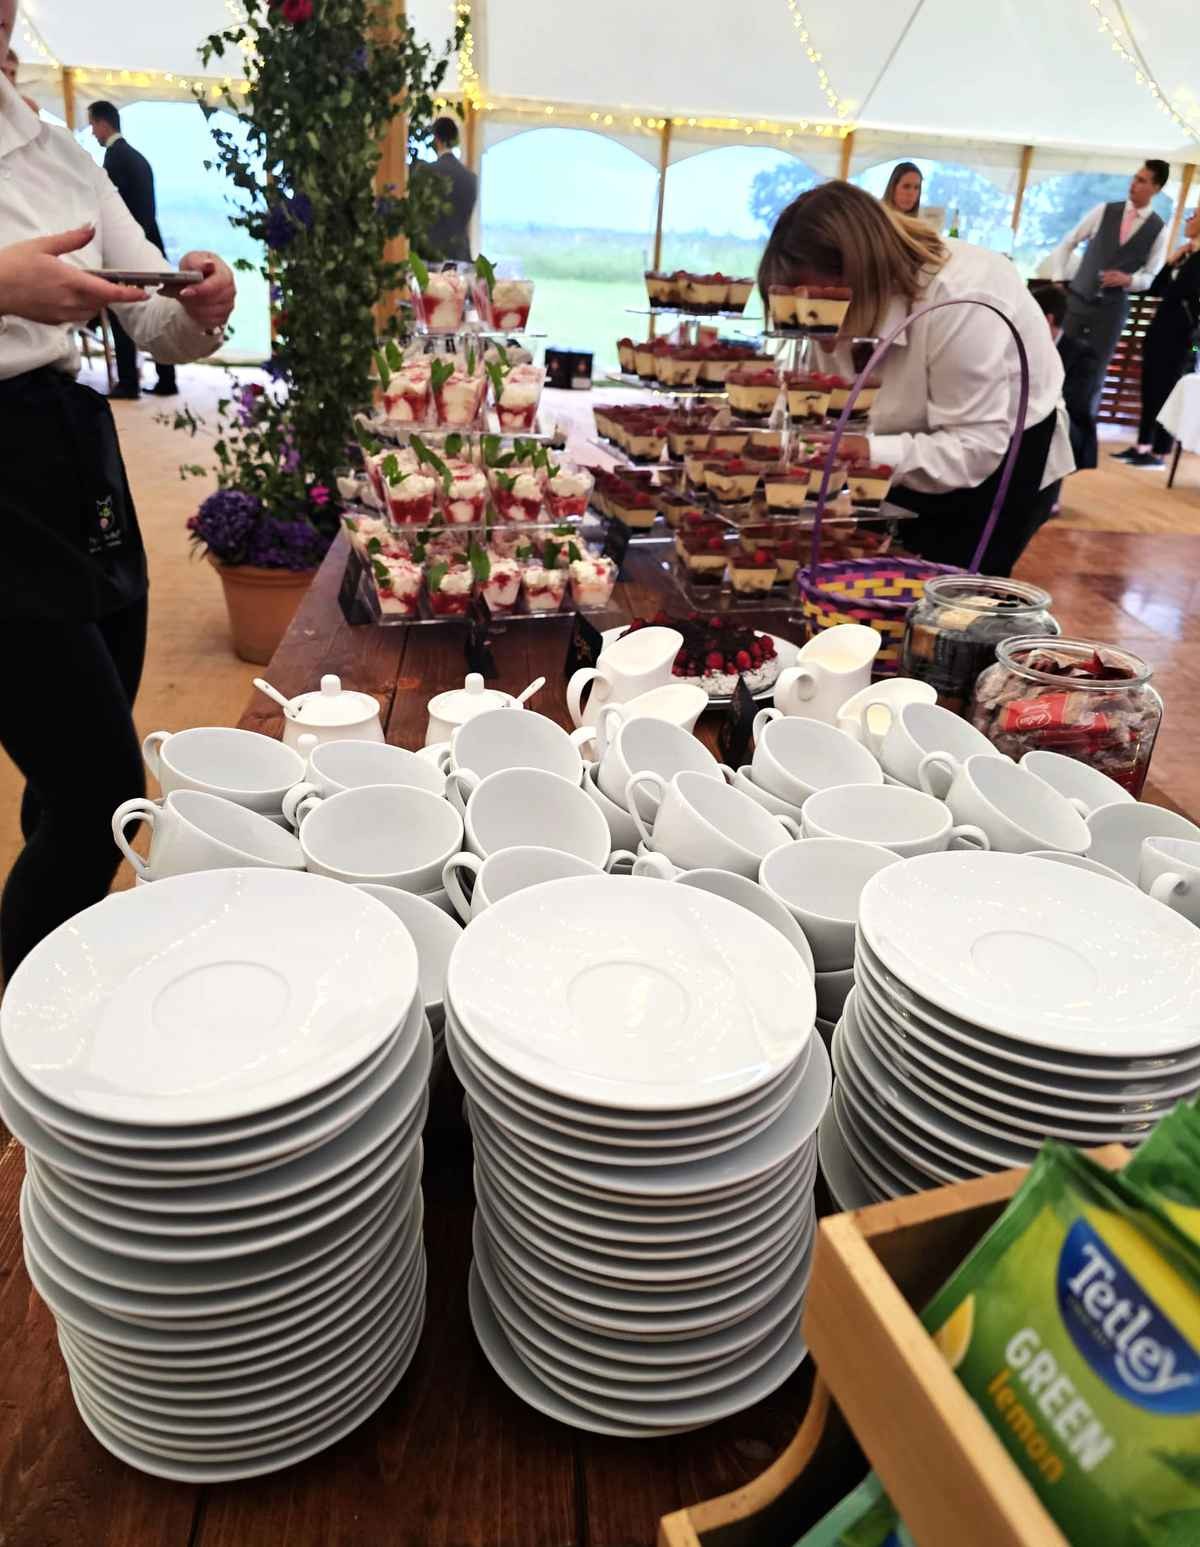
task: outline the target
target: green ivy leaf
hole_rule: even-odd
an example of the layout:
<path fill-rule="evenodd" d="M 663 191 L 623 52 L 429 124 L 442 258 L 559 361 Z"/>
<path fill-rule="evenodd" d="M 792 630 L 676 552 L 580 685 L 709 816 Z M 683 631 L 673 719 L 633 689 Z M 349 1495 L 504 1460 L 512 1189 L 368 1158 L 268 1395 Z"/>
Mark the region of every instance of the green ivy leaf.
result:
<path fill-rule="evenodd" d="M 497 470 L 494 475 L 497 483 L 505 492 L 511 493 L 515 486 L 516 480 L 516 475 L 509 475 Z"/>
<path fill-rule="evenodd" d="M 477 273 L 483 280 L 487 289 L 489 298 L 494 295 L 495 270 L 493 265 L 486 257 L 481 254 L 474 260 L 474 266 Z"/>

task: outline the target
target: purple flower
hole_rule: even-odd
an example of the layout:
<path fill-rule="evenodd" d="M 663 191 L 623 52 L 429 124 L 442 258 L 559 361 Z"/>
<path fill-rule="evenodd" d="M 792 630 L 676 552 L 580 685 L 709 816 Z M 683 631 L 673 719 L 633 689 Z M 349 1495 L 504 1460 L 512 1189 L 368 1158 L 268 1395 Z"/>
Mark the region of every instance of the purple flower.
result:
<path fill-rule="evenodd" d="M 298 471 L 301 464 L 301 457 L 299 451 L 292 446 L 285 453 L 281 461 L 281 466 L 284 471 L 289 473 Z"/>
<path fill-rule="evenodd" d="M 328 487 L 320 484 L 312 485 L 309 491 L 310 498 L 314 504 L 320 507 L 328 504 L 331 497 L 331 492 Z"/>
<path fill-rule="evenodd" d="M 233 563 L 244 562 L 244 554 L 252 532 L 262 513 L 261 500 L 238 490 L 225 489 L 208 496 L 187 523 L 195 541 L 206 546 L 220 561 Z"/>
<path fill-rule="evenodd" d="M 368 62 L 368 51 L 366 45 L 362 44 L 350 55 L 349 66 L 352 72 L 360 74 L 365 72 Z"/>
<path fill-rule="evenodd" d="M 331 535 L 321 531 L 304 516 L 293 519 L 266 514 L 261 499 L 238 490 L 224 489 L 210 495 L 186 524 L 194 541 L 204 546 L 220 561 L 231 564 L 247 564 L 279 569 L 302 570 L 313 568 L 319 563 L 330 543 Z"/>
<path fill-rule="evenodd" d="M 268 246 L 274 250 L 282 250 L 289 247 L 301 230 L 310 231 L 314 222 L 314 211 L 309 197 L 301 191 L 290 198 L 286 198 L 274 205 L 268 213 L 265 225 L 265 238 Z"/>
<path fill-rule="evenodd" d="M 305 519 L 292 520 L 264 515 L 254 530 L 248 549 L 246 562 L 265 567 L 298 570 L 313 568 L 320 562 L 332 538 L 320 532 Z"/>
<path fill-rule="evenodd" d="M 384 219 L 390 218 L 398 208 L 398 201 L 386 196 L 382 196 L 375 201 L 374 211 L 377 218 Z"/>

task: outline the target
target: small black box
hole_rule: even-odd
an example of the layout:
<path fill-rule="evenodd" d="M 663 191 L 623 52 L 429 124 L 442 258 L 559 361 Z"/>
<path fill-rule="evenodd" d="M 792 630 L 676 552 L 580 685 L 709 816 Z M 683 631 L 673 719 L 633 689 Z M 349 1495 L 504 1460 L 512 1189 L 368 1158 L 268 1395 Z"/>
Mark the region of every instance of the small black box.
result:
<path fill-rule="evenodd" d="M 546 385 L 557 388 L 580 390 L 591 390 L 593 374 L 593 353 L 548 346 L 545 351 Z"/>

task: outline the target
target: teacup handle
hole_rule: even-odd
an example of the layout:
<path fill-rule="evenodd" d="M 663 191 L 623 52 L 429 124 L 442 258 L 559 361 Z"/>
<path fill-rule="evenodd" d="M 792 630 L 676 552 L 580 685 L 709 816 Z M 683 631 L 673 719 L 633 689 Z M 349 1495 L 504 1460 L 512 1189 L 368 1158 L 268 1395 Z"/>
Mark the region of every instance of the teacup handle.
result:
<path fill-rule="evenodd" d="M 649 854 L 637 858 L 632 871 L 633 876 L 671 881 L 678 872 L 677 868 L 662 854 Z"/>
<path fill-rule="evenodd" d="M 444 743 L 438 752 L 436 758 L 432 760 L 438 771 L 444 775 L 451 771 L 453 764 L 453 750 L 452 743 Z"/>
<path fill-rule="evenodd" d="M 783 712 L 780 708 L 766 707 L 757 712 L 752 723 L 752 733 L 755 744 L 759 741 L 766 726 L 776 720 L 784 718 Z"/>
<path fill-rule="evenodd" d="M 980 828 L 971 824 L 959 824 L 950 829 L 948 848 L 953 848 L 990 851 L 991 845 L 988 835 Z"/>
<path fill-rule="evenodd" d="M 791 699 L 798 703 L 810 702 L 816 696 L 819 686 L 818 674 L 808 666 L 799 665 L 786 668 L 781 672 L 775 687 L 774 700 L 780 714 L 788 713 L 784 700 Z"/>
<path fill-rule="evenodd" d="M 161 812 L 159 805 L 148 799 L 140 797 L 123 802 L 114 812 L 111 823 L 113 837 L 120 851 L 129 862 L 136 876 L 144 880 L 150 880 L 149 867 L 145 860 L 132 849 L 126 837 L 126 828 L 132 821 L 146 821 L 153 829 Z"/>
<path fill-rule="evenodd" d="M 465 816 L 467 803 L 481 781 L 479 776 L 472 769 L 454 768 L 447 774 L 444 789 L 445 797 L 460 814 Z"/>
<path fill-rule="evenodd" d="M 454 855 L 445 863 L 442 873 L 442 884 L 458 914 L 464 923 L 469 923 L 472 915 L 471 902 L 466 895 L 458 874 L 460 870 L 469 872 L 473 877 L 477 877 L 483 862 L 479 857 L 468 851 L 460 851 Z"/>
<path fill-rule="evenodd" d="M 891 728 L 894 718 L 891 706 L 884 702 L 876 701 L 866 705 L 860 718 L 860 740 L 878 759 L 885 739 Z"/>
<path fill-rule="evenodd" d="M 636 853 L 628 850 L 619 849 L 611 852 L 603 868 L 607 873 L 627 875 L 633 874 L 638 860 Z"/>
<path fill-rule="evenodd" d="M 802 838 L 803 834 L 800 824 L 794 819 L 789 816 L 782 814 L 778 814 L 776 819 L 794 840 L 798 840 Z"/>
<path fill-rule="evenodd" d="M 581 726 L 568 734 L 571 742 L 581 753 L 588 744 L 596 741 L 596 728 L 591 726 Z M 595 760 L 599 761 L 597 753 Z"/>
<path fill-rule="evenodd" d="M 601 762 L 625 718 L 625 712 L 621 704 L 609 703 L 600 710 L 595 727 L 596 761 Z M 610 730 L 610 722 L 614 722 Z"/>
<path fill-rule="evenodd" d="M 581 726 L 583 721 L 582 694 L 590 684 L 607 681 L 596 668 L 585 667 L 577 669 L 568 682 L 566 692 L 568 710 L 575 726 Z M 595 687 L 594 692 L 600 690 Z"/>
<path fill-rule="evenodd" d="M 322 795 L 317 786 L 307 782 L 300 782 L 285 792 L 281 803 L 283 815 L 293 829 L 298 830 L 303 820 L 321 801 Z"/>
<path fill-rule="evenodd" d="M 161 748 L 173 733 L 163 730 L 159 730 L 149 733 L 144 739 L 142 745 L 142 752 L 144 761 L 155 779 L 161 783 Z"/>
<path fill-rule="evenodd" d="M 957 761 L 951 754 L 941 750 L 935 750 L 923 755 L 918 768 L 918 781 L 922 789 L 928 794 L 939 800 L 945 799 L 957 773 L 959 765 Z M 936 769 L 946 778 L 941 788 L 936 788 L 932 771 Z"/>
<path fill-rule="evenodd" d="M 1182 898 L 1187 897 L 1191 889 L 1185 877 L 1175 872 L 1163 872 L 1152 884 L 1149 889 L 1149 895 L 1155 900 L 1172 907 L 1171 898 L 1176 897 Z"/>
<path fill-rule="evenodd" d="M 1093 808 L 1084 800 L 1078 797 L 1066 796 L 1071 805 L 1085 821 L 1090 815 Z"/>
<path fill-rule="evenodd" d="M 647 826 L 637 805 L 636 794 L 641 790 L 651 798 L 655 807 L 655 817 L 665 795 L 667 782 L 658 774 L 649 770 L 633 773 L 627 782 L 625 792 L 625 805 L 642 839 L 649 848 L 653 848 L 652 827 Z"/>
<path fill-rule="evenodd" d="M 734 784 L 736 780 L 736 772 L 730 765 L 718 761 L 717 766 L 727 784 Z"/>

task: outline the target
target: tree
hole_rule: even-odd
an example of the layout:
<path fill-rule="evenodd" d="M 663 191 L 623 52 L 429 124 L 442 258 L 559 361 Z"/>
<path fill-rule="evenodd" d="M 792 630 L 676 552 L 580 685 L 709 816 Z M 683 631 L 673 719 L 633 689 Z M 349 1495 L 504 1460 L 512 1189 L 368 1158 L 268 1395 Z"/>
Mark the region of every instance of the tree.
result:
<path fill-rule="evenodd" d="M 820 174 L 803 162 L 796 161 L 757 173 L 751 186 L 749 207 L 751 213 L 769 234 L 781 212 L 798 196 L 824 180 Z"/>

